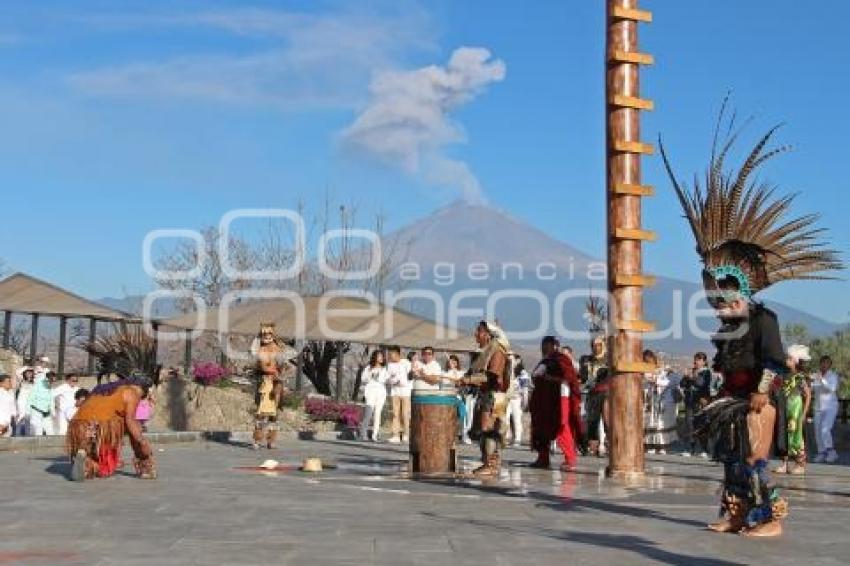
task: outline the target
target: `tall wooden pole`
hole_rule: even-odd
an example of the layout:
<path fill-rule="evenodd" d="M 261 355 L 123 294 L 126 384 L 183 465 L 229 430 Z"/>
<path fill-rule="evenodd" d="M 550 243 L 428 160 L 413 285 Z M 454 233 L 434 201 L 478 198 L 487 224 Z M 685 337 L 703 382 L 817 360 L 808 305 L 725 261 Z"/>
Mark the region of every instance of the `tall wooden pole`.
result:
<path fill-rule="evenodd" d="M 608 472 L 612 477 L 627 478 L 644 474 L 642 372 L 648 369 L 642 362 L 642 333 L 652 330 L 653 326 L 643 320 L 642 290 L 653 283 L 653 279 L 642 274 L 642 241 L 655 240 L 655 234 L 641 228 L 641 198 L 652 194 L 653 188 L 641 184 L 641 156 L 653 154 L 653 147 L 640 141 L 640 111 L 652 109 L 654 103 L 640 97 L 640 66 L 652 64 L 652 56 L 640 52 L 638 45 L 638 23 L 651 21 L 651 13 L 638 9 L 638 0 L 608 0 L 606 20 L 607 47 L 606 52 L 606 111 L 608 246 L 609 326 L 611 333 L 609 352 L 609 366 L 612 376 L 609 398 L 610 456 Z"/>

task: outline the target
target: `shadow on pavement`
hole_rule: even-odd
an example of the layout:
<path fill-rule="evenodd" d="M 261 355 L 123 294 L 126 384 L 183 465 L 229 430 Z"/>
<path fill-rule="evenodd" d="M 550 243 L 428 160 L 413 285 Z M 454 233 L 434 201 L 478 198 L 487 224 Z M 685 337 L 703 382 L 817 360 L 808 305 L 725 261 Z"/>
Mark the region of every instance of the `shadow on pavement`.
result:
<path fill-rule="evenodd" d="M 553 539 L 588 545 L 608 550 L 613 548 L 635 553 L 647 558 L 661 563 L 674 565 L 687 564 L 691 566 L 740 566 L 744 563 L 706 557 L 691 556 L 665 550 L 658 547 L 657 543 L 642 537 L 629 535 L 606 534 L 578 531 L 560 531 L 544 528 L 525 529 L 494 522 L 479 520 L 464 520 L 449 516 L 444 516 L 431 512 L 423 512 L 424 516 L 443 522 L 451 521 L 521 536 L 542 536 Z M 705 525 L 699 522 L 700 527 Z"/>

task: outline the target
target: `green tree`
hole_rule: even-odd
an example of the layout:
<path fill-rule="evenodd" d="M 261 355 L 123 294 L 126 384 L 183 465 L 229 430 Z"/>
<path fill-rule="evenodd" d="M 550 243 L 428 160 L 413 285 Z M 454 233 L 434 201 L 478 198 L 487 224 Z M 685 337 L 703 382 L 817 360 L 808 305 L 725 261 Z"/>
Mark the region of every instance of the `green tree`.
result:
<path fill-rule="evenodd" d="M 786 324 L 782 332 L 783 338 L 786 344 L 808 344 L 810 339 L 808 330 L 806 326 L 802 324 Z"/>

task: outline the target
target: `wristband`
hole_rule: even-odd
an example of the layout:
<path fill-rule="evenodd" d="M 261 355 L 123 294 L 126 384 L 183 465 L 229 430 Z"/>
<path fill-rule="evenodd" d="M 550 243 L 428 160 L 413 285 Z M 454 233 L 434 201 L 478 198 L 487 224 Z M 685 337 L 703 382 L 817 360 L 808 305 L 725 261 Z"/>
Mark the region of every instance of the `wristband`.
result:
<path fill-rule="evenodd" d="M 763 371 L 762 376 L 757 388 L 758 393 L 763 394 L 767 394 L 770 390 L 772 384 L 777 374 L 771 370 L 765 368 Z"/>

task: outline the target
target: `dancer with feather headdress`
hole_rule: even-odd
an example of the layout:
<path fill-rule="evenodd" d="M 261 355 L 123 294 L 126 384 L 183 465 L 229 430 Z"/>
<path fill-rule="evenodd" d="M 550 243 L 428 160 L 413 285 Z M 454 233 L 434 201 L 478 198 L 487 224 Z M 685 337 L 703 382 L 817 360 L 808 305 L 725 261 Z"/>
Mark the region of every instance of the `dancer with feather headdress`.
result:
<path fill-rule="evenodd" d="M 473 428 L 469 436 L 478 441 L 481 449 L 482 465 L 473 472 L 476 476 L 489 477 L 499 477 L 501 465 L 501 451 L 505 444 L 507 428 L 507 393 L 510 382 L 511 367 L 508 356 L 510 344 L 504 331 L 496 323 L 481 320 L 476 327 L 475 337 L 479 350 L 475 359 L 467 374 L 459 383 L 465 386 L 474 386 L 480 389 L 474 413 Z"/>
<path fill-rule="evenodd" d="M 710 164 L 703 184 L 697 179 L 692 190 L 676 179 L 662 143 L 660 149 L 667 171 L 695 238 L 697 251 L 703 263 L 702 276 L 710 305 L 714 308 L 722 326 L 712 340 L 717 350 L 713 366 L 724 375 L 723 397 L 710 405 L 698 416 L 697 433 L 707 440 L 715 459 L 724 463 L 724 477 L 720 521 L 708 526 L 716 532 L 740 532 L 749 536 L 776 536 L 782 532 L 781 521 L 787 514 L 787 504 L 770 481 L 766 467 L 778 414 L 768 395 L 785 373 L 785 358 L 776 314 L 754 299 L 753 295 L 779 281 L 798 279 L 827 279 L 826 272 L 843 268 L 838 254 L 819 240 L 824 230 L 813 227 L 819 217 L 812 214 L 785 220 L 795 195 L 777 196 L 775 186 L 752 179 L 753 173 L 769 159 L 787 150 L 787 146 L 766 148 L 779 127 L 771 128 L 757 143 L 737 172 L 724 170 L 725 159 L 742 130 L 734 130 L 734 117 L 730 120 L 728 133 L 722 146 L 718 146 L 718 134 L 725 116 L 725 100 L 716 127 Z"/>
<path fill-rule="evenodd" d="M 586 418 L 584 451 L 591 455 L 602 457 L 606 456 L 606 433 L 608 418 L 608 401 L 609 379 L 607 349 L 607 339 L 605 330 L 606 310 L 599 298 L 591 296 L 586 303 L 586 316 L 588 320 L 591 339 L 591 354 L 583 356 L 579 360 L 580 368 L 579 377 L 584 389 Z"/>

